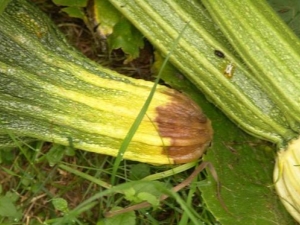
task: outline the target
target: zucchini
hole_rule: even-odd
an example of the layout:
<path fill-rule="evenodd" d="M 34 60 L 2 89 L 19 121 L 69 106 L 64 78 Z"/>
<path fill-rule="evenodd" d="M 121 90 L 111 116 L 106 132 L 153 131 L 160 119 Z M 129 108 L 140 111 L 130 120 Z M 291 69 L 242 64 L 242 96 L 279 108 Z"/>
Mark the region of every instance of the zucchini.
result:
<path fill-rule="evenodd" d="M 242 1 L 229 0 L 225 1 L 218 1 L 202 0 L 201 2 L 192 0 L 182 1 L 168 1 L 110 0 L 159 50 L 166 54 L 172 43 L 184 27 L 188 26 L 171 60 L 200 90 L 230 118 L 239 126 L 252 135 L 273 142 L 280 149 L 274 171 L 274 180 L 277 192 L 286 208 L 296 220 L 300 223 L 300 203 L 299 162 L 300 140 L 299 136 L 300 120 L 300 85 L 299 81 L 300 42 L 294 33 L 281 20 L 265 1 L 246 0 Z M 203 5 L 209 14 L 204 10 Z"/>
<path fill-rule="evenodd" d="M 241 2 L 225 1 L 213 1 L 203 0 L 203 2 L 228 39 L 247 64 L 253 70 L 253 76 L 261 83 L 263 88 L 268 92 L 270 97 L 285 115 L 290 126 L 294 130 L 299 134 L 300 112 L 300 85 L 299 81 L 300 41 L 296 35 L 288 28 L 274 12 L 265 1 L 259 1 L 249 0 Z M 292 216 L 300 223 L 300 182 L 299 171 L 300 160 L 299 156 L 300 150 L 300 138 L 297 137 L 293 140 L 286 140 L 288 146 L 283 146 L 278 153 L 273 175 L 276 189 L 279 196 L 283 204 Z M 242 11 L 243 14 L 237 13 Z"/>
<path fill-rule="evenodd" d="M 185 26 L 186 28 L 180 39 L 176 49 L 171 56 L 169 60 L 206 95 L 208 99 L 216 105 L 232 120 L 247 132 L 255 136 L 269 141 L 275 143 L 279 146 L 283 146 L 286 140 L 289 140 L 297 136 L 297 131 L 293 130 L 288 121 L 292 120 L 277 104 L 269 95 L 268 90 L 254 77 L 251 69 L 242 61 L 240 56 L 234 51 L 232 46 L 218 29 L 200 4 L 196 0 L 179 1 L 181 0 L 167 1 L 117 0 L 110 0 L 110 2 L 128 18 L 152 43 L 152 44 L 164 54 L 167 54 L 172 45 Z M 226 58 L 220 57 L 214 53 L 217 51 L 221 52 Z M 231 67 L 230 74 L 226 74 L 226 69 Z"/>
<path fill-rule="evenodd" d="M 46 16 L 35 7 L 24 0 L 15 0 L 10 2 L 0 17 L 1 22 L 0 33 L 0 141 L 7 142 L 9 133 L 19 137 L 35 138 L 98 153 L 116 156 L 122 142 L 142 107 L 153 87 L 153 83 L 126 77 L 103 67 L 86 58 L 67 43 L 64 37 Z M 163 86 L 158 86 L 151 103 L 123 158 L 144 162 L 158 164 L 181 163 L 196 160 L 210 143 L 212 136 L 212 129 L 209 121 L 198 106 L 183 94 Z"/>
<path fill-rule="evenodd" d="M 285 115 L 290 126 L 294 130 L 298 132 L 300 128 L 300 83 L 298 82 L 300 77 L 299 73 L 300 67 L 299 63 L 300 57 L 300 42 L 298 38 L 280 18 L 275 13 L 269 5 L 264 1 L 247 0 L 247 2 L 223 1 L 210 1 L 204 0 L 202 1 L 227 38 L 252 71 L 252 74 L 262 86 L 263 90 L 266 90 L 270 97 Z"/>

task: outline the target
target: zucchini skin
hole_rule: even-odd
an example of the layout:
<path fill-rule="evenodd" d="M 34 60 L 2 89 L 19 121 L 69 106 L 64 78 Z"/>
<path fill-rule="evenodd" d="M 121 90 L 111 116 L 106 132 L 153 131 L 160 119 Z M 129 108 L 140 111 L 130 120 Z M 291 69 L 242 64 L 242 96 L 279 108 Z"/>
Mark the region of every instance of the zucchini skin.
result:
<path fill-rule="evenodd" d="M 252 71 L 245 63 L 218 29 L 198 1 L 191 0 L 183 1 L 176 0 L 172 1 L 110 0 L 111 3 L 120 11 L 149 39 L 152 44 L 164 54 L 167 54 L 177 37 L 182 35 L 176 49 L 170 57 L 170 61 L 206 95 L 208 99 L 220 108 L 230 119 L 247 132 L 257 137 L 276 143 L 279 147 L 284 145 L 286 141 L 291 139 L 297 136 L 297 132 L 292 130 L 292 124 L 286 121 L 292 121 L 291 117 L 283 112 L 282 108 L 278 107 L 260 81 L 254 77 Z M 230 64 L 234 66 L 233 74 L 224 75 L 225 68 Z M 220 51 L 227 57 L 223 58 L 217 57 L 214 53 L 216 50 Z M 184 27 L 186 27 L 185 31 L 181 34 Z"/>
<path fill-rule="evenodd" d="M 151 82 L 129 78 L 98 65 L 85 57 L 68 44 L 63 36 L 46 16 L 35 7 L 24 0 L 11 1 L 1 16 L 0 42 L 0 133 L 6 133 L 49 141 L 89 151 L 116 156 L 123 140 L 146 100 L 153 86 Z M 209 144 L 212 138 L 212 129 L 209 121 L 198 106 L 183 94 L 163 86 L 158 86 L 153 99 L 130 145 L 125 153 L 123 158 L 155 164 L 168 164 L 189 162 L 199 158 Z"/>
<path fill-rule="evenodd" d="M 282 21 L 265 0 L 261 1 L 248 0 L 246 1 L 215 1 L 203 0 L 202 2 L 210 13 L 211 17 L 215 20 L 226 37 L 252 71 L 252 75 L 260 84 L 274 102 L 281 110 L 290 126 L 294 131 L 299 132 L 300 126 L 300 85 L 299 81 L 300 77 L 300 67 L 299 63 L 300 59 L 300 40 L 290 28 Z M 238 12 L 245 12 L 242 14 Z"/>

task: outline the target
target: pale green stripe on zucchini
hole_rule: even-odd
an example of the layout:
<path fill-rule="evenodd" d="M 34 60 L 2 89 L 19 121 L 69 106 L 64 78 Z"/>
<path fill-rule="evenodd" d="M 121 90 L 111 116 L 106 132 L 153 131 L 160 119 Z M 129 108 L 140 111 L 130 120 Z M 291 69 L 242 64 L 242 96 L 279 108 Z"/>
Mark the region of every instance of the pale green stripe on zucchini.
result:
<path fill-rule="evenodd" d="M 184 73 L 196 86 L 204 92 L 208 99 L 222 109 L 225 114 L 241 127 L 248 132 L 255 136 L 271 141 L 280 145 L 286 140 L 290 139 L 295 136 L 287 123 L 285 115 L 269 97 L 268 94 L 259 81 L 254 78 L 250 70 L 239 60 L 239 56 L 236 57 L 229 44 L 224 46 L 225 38 L 220 41 L 216 40 L 222 36 L 213 26 L 212 20 L 210 25 L 205 24 L 210 21 L 197 1 L 170 1 L 110 0 L 151 42 L 157 48 L 163 53 L 167 54 L 175 40 L 178 36 L 185 26 L 187 26 L 179 42 L 176 50 L 172 54 L 170 59 L 172 63 Z M 235 67 L 233 77 L 229 80 L 224 74 L 224 70 L 229 63 L 233 63 Z M 226 59 L 219 58 L 213 54 L 215 50 L 220 50 L 225 54 Z M 196 15 L 196 7 L 200 7 L 198 15 Z"/>

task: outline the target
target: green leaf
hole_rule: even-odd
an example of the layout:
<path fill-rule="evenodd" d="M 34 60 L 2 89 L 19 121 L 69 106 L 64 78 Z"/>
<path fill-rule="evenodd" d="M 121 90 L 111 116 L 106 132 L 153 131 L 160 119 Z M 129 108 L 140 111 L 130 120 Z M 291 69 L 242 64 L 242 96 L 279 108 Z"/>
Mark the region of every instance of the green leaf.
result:
<path fill-rule="evenodd" d="M 286 23 L 286 24 L 290 26 L 290 27 L 296 34 L 296 35 L 300 36 L 300 25 L 299 27 L 300 21 L 300 1 L 298 0 L 268 0 L 269 3 L 278 14 Z"/>
<path fill-rule="evenodd" d="M 118 23 L 122 16 L 122 14 L 117 10 L 115 8 L 109 1 L 97 0 L 95 0 L 94 3 L 93 7 L 94 15 L 94 22 L 97 26 L 97 31 L 100 35 L 101 37 L 105 37 L 109 35 L 113 32 L 113 27 Z"/>
<path fill-rule="evenodd" d="M 65 154 L 66 152 L 66 147 L 61 145 L 53 144 L 52 148 L 49 151 L 46 155 L 46 157 L 48 161 L 50 166 L 54 166 L 55 164 L 59 163 Z"/>
<path fill-rule="evenodd" d="M 9 148 L 5 148 L 7 149 L 1 149 L 0 154 L 0 164 L 5 163 L 12 163 L 15 158 L 15 156 L 14 151 L 13 151 Z"/>
<path fill-rule="evenodd" d="M 126 199 L 134 203 L 139 203 L 145 201 L 146 201 L 152 205 L 153 207 L 157 207 L 159 204 L 159 199 L 162 194 L 160 190 L 161 190 L 161 185 L 164 185 L 160 182 L 156 181 L 150 181 L 152 182 L 142 183 L 138 183 L 127 189 L 123 190 Z"/>
<path fill-rule="evenodd" d="M 136 217 L 134 212 L 133 211 L 131 212 L 127 212 L 119 215 L 113 216 L 115 217 L 102 219 L 96 223 L 98 224 L 96 225 L 135 225 L 136 223 L 135 224 Z M 118 210 L 123 209 L 120 207 L 116 207 L 111 210 Z"/>
<path fill-rule="evenodd" d="M 272 177 L 274 160 L 274 148 L 272 148 L 266 143 L 251 137 L 241 131 L 229 121 L 223 119 L 214 124 L 215 132 L 215 138 L 212 146 L 204 158 L 205 161 L 209 161 L 213 164 L 218 175 L 221 186 L 221 199 L 217 199 L 216 183 L 209 175 L 209 179 L 212 184 L 211 186 L 205 186 L 201 187 L 205 201 L 209 209 L 222 224 L 289 224 L 292 220 L 281 204 L 274 189 Z"/>
<path fill-rule="evenodd" d="M 19 198 L 19 195 L 16 193 L 8 191 L 5 195 L 5 197 L 8 197 L 12 202 L 16 202 Z"/>
<path fill-rule="evenodd" d="M 130 170 L 130 179 L 133 180 L 138 180 L 142 179 L 147 176 L 150 175 L 150 166 L 147 164 L 143 164 L 139 163 L 141 164 L 136 164 L 132 165 L 131 169 Z"/>
<path fill-rule="evenodd" d="M 139 48 L 143 48 L 144 44 L 143 39 L 143 35 L 126 19 L 124 18 L 118 22 L 114 27 L 113 32 L 107 39 L 107 40 L 110 50 L 114 49 L 118 49 L 120 48 L 128 55 L 126 60 L 125 63 L 131 61 L 139 56 Z"/>
<path fill-rule="evenodd" d="M 137 196 L 139 200 L 146 201 L 152 205 L 152 207 L 157 208 L 159 206 L 160 200 L 159 202 L 159 197 L 156 196 L 147 192 L 139 192 L 141 193 L 137 194 Z"/>
<path fill-rule="evenodd" d="M 82 12 L 82 8 L 78 7 L 66 7 L 64 8 L 60 11 L 66 12 L 70 17 L 77 18 L 84 20 L 85 20 L 85 15 L 83 11 Z"/>
<path fill-rule="evenodd" d="M 225 225 L 264 224 L 262 225 L 275 224 L 293 224 L 293 220 L 284 208 L 278 198 L 274 189 L 272 177 L 274 162 L 275 149 L 267 143 L 252 137 L 246 134 L 224 116 L 214 105 L 210 104 L 202 94 L 187 80 L 177 71 L 171 65 L 170 64 L 168 68 L 163 74 L 163 80 L 169 85 L 186 93 L 198 103 L 212 122 L 214 130 L 214 137 L 212 145 L 208 150 L 204 160 L 212 163 L 218 175 L 221 186 L 221 199 L 217 197 L 217 185 L 215 181 L 209 173 L 208 178 L 210 185 L 202 186 L 200 188 L 207 207 L 221 224 Z M 159 67 L 160 61 L 156 62 L 156 68 Z M 159 59 L 159 55 L 155 58 Z"/>
<path fill-rule="evenodd" d="M 4 196 L 0 196 L 0 216 L 3 217 L 7 217 L 12 218 L 16 220 L 19 220 L 22 216 L 21 212 L 18 211 L 14 203 L 18 197 L 19 196 L 15 196 L 17 195 L 9 192 Z"/>
<path fill-rule="evenodd" d="M 64 213 L 67 213 L 69 211 L 68 207 L 68 203 L 65 199 L 61 198 L 54 198 L 53 200 L 52 198 L 52 203 L 55 209 L 60 211 Z"/>
<path fill-rule="evenodd" d="M 6 7 L 9 3 L 11 0 L 1 0 L 0 3 L 0 14 L 4 11 Z"/>
<path fill-rule="evenodd" d="M 107 38 L 107 43 L 110 51 L 117 49 L 121 49 L 128 56 L 124 63 L 128 63 L 139 56 L 139 49 L 143 48 L 144 44 L 143 39 L 143 35 L 126 19 L 122 15 L 112 4 L 107 1 L 95 0 L 93 6 L 93 18 L 94 22 L 97 26 L 96 30 L 101 38 L 103 39 Z"/>
<path fill-rule="evenodd" d="M 87 1 L 89 0 L 53 0 L 53 1 L 56 5 L 67 6 L 82 7 L 86 7 L 87 5 Z"/>

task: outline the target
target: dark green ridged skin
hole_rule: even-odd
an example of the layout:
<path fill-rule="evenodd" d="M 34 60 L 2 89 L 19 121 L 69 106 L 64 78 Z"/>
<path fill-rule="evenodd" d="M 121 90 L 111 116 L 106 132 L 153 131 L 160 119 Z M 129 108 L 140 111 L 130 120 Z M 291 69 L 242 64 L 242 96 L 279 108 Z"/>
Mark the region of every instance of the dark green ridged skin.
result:
<path fill-rule="evenodd" d="M 109 0 L 119 10 L 145 35 L 158 50 L 165 54 L 169 51 L 172 45 L 178 36 L 182 35 L 176 49 L 169 60 L 179 69 L 206 95 L 209 100 L 215 104 L 233 121 L 240 127 L 249 133 L 255 136 L 278 144 L 278 146 L 282 146 L 289 140 L 297 136 L 298 131 L 295 127 L 295 119 L 273 98 L 276 92 L 271 93 L 272 85 L 262 83 L 261 79 L 256 78 L 262 74 L 253 74 L 258 72 L 244 63 L 228 40 L 222 33 L 210 16 L 201 4 L 201 1 L 190 0 L 184 1 L 177 0 L 169 1 L 117 0 Z M 225 69 L 231 63 L 234 67 L 232 74 L 225 74 Z M 215 49 L 224 53 L 225 58 L 219 57 L 215 55 Z M 183 34 L 180 33 L 186 27 Z M 235 1 L 229 1 L 234 4 Z"/>

